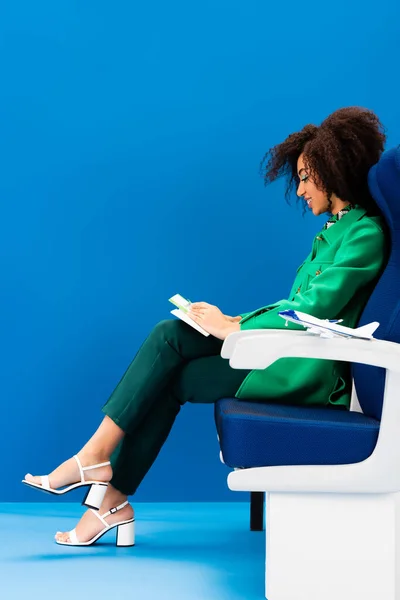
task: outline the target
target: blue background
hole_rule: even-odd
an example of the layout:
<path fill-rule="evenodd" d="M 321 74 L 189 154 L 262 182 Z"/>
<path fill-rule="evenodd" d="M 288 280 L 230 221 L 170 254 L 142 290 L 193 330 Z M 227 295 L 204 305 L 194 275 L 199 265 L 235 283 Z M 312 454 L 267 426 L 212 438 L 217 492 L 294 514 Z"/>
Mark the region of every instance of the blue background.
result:
<path fill-rule="evenodd" d="M 400 5 L 394 0 L 378 3 L 342 0 L 324 5 L 317 1 L 273 3 L 264 1 L 136 2 L 14 0 L 0 4 L 1 93 L 0 98 L 0 187 L 2 212 L 0 244 L 2 276 L 0 304 L 1 350 L 0 501 L 41 501 L 50 499 L 19 484 L 26 471 L 45 473 L 78 450 L 101 420 L 101 408 L 154 323 L 169 316 L 169 297 L 178 292 L 194 300 L 211 302 L 232 316 L 287 296 L 296 266 L 308 252 L 311 238 L 325 220 L 286 206 L 281 182 L 265 190 L 257 168 L 266 150 L 309 122 L 317 123 L 338 107 L 356 104 L 374 109 L 388 128 L 390 146 L 400 141 L 398 74 Z M 212 406 L 185 406 L 159 458 L 135 498 L 145 501 L 244 499 L 228 490 L 226 483 L 227 469 L 219 461 Z"/>

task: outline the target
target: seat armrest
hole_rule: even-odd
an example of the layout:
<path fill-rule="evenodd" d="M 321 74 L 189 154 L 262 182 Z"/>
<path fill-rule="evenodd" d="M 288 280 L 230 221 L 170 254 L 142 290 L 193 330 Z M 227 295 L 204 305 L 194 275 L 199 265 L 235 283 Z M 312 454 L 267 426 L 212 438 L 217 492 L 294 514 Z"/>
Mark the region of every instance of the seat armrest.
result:
<path fill-rule="evenodd" d="M 376 339 L 366 340 L 351 338 L 325 338 L 305 332 L 274 330 L 247 330 L 231 334 L 225 341 L 221 350 L 221 356 L 230 359 L 230 367 L 241 369 L 265 369 L 279 359 L 286 357 L 319 358 L 323 359 L 362 363 L 387 369 L 400 373 L 400 344 Z"/>
<path fill-rule="evenodd" d="M 281 329 L 256 329 L 252 330 L 245 330 L 231 333 L 224 341 L 221 351 L 221 356 L 224 358 L 230 358 L 233 352 L 233 350 L 238 340 L 245 338 L 250 334 L 255 337 L 259 336 L 268 335 L 272 333 L 278 333 L 282 335 L 290 335 L 300 337 L 306 335 L 311 335 L 306 331 L 287 330 Z"/>

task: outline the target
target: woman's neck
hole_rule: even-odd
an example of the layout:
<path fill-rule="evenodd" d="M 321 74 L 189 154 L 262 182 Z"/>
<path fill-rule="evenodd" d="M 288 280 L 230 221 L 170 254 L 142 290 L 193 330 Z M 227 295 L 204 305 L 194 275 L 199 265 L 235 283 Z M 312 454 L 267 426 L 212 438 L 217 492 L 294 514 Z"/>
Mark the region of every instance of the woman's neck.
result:
<path fill-rule="evenodd" d="M 341 199 L 337 198 L 332 201 L 331 213 L 335 215 L 346 207 L 350 205 L 350 203 L 348 202 L 342 201 Z"/>

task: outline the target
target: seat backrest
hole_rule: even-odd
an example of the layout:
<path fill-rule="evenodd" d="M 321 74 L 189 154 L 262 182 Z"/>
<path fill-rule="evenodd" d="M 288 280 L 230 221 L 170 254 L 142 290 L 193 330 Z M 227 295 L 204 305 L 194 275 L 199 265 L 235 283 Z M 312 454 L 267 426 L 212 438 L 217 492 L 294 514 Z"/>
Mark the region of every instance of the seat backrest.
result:
<path fill-rule="evenodd" d="M 383 153 L 378 163 L 371 168 L 368 178 L 369 189 L 374 199 L 380 208 L 388 226 L 390 238 L 390 253 L 388 263 L 371 296 L 364 310 L 359 323 L 360 326 L 373 321 L 378 321 L 380 325 L 375 334 L 375 338 L 400 343 L 400 146 Z M 364 414 L 379 419 L 381 418 L 385 378 L 385 369 L 354 363 L 352 369 L 357 397 Z"/>

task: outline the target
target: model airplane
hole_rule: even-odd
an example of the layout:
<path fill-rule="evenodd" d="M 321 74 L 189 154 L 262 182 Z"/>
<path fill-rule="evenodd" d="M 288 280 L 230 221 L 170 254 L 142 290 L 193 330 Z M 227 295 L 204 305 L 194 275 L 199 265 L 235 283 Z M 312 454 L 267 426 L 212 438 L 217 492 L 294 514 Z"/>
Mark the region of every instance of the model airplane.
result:
<path fill-rule="evenodd" d="M 278 313 L 283 319 L 302 325 L 311 333 L 318 334 L 322 337 L 329 338 L 337 337 L 369 339 L 373 339 L 373 334 L 379 326 L 379 322 L 373 322 L 355 329 L 338 325 L 343 320 L 325 320 L 319 319 L 308 314 L 292 310 L 285 310 Z"/>

